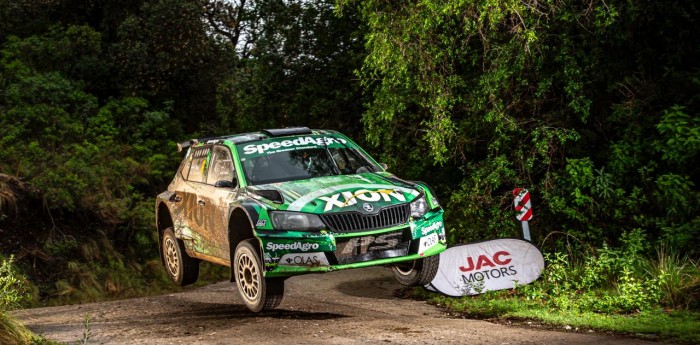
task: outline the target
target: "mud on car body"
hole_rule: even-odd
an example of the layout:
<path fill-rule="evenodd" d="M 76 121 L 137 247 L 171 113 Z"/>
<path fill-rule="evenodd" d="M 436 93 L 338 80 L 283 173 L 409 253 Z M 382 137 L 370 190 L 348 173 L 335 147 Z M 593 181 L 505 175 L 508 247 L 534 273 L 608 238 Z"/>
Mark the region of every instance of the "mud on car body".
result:
<path fill-rule="evenodd" d="M 187 152 L 169 188 L 156 198 L 156 213 L 163 263 L 171 279 L 180 286 L 197 281 L 200 259 L 231 267 L 232 278 L 248 308 L 254 311 L 274 308 L 281 302 L 284 291 L 284 280 L 288 276 L 378 265 L 391 265 L 396 278 L 404 285 L 426 284 L 434 277 L 438 264 L 438 254 L 446 249 L 442 209 L 429 187 L 422 183 L 405 181 L 386 171 L 386 166 L 377 162 L 349 138 L 335 131 L 298 127 L 272 130 L 213 138 L 191 140 L 177 145 Z"/>

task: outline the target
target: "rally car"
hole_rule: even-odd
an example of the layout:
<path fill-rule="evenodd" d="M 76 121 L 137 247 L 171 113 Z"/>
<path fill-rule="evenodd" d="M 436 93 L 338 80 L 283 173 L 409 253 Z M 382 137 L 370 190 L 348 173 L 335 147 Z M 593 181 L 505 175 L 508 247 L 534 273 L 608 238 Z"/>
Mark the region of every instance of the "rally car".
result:
<path fill-rule="evenodd" d="M 446 249 L 443 211 L 431 189 L 423 183 L 403 180 L 386 171 L 386 165 L 378 163 L 349 138 L 335 131 L 298 127 L 262 130 L 258 132 L 191 140 L 178 144 L 178 148 L 188 150 L 167 190 L 158 196 L 156 202 L 156 224 L 159 236 L 161 257 L 168 274 L 175 284 L 183 286 L 197 281 L 200 259 L 231 268 L 231 280 L 236 282 L 240 295 L 249 309 L 255 312 L 279 306 L 284 292 L 284 280 L 290 276 L 378 265 L 390 265 L 396 278 L 404 285 L 424 285 L 431 281 L 437 271 L 439 254 Z"/>

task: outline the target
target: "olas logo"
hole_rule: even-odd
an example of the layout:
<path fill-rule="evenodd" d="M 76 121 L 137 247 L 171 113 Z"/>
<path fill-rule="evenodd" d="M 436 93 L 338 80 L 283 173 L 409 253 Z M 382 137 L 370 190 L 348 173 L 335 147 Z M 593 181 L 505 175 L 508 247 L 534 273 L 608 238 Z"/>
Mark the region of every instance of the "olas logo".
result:
<path fill-rule="evenodd" d="M 283 256 L 280 260 L 279 264 L 286 266 L 308 266 L 312 267 L 323 266 L 328 266 L 329 262 L 324 254 L 316 252 L 317 253 L 301 253 L 287 254 Z"/>
<path fill-rule="evenodd" d="M 328 137 L 312 138 L 314 137 L 302 137 L 292 140 L 286 140 L 278 142 L 267 143 L 256 145 L 252 144 L 243 147 L 244 154 L 249 155 L 257 153 L 262 154 L 269 150 L 275 150 L 283 148 L 289 148 L 293 147 L 314 145 L 323 146 L 329 145 L 335 143 L 346 144 L 346 140 L 340 138 Z"/>
<path fill-rule="evenodd" d="M 357 199 L 369 202 L 374 202 L 382 200 L 387 202 L 393 199 L 404 202 L 407 200 L 401 191 L 385 189 L 381 190 L 373 190 L 361 189 L 354 192 L 348 191 L 334 194 L 328 197 L 320 197 L 318 199 L 326 202 L 324 212 L 327 212 L 333 209 L 334 207 L 343 208 L 350 205 L 354 205 L 357 203 Z"/>

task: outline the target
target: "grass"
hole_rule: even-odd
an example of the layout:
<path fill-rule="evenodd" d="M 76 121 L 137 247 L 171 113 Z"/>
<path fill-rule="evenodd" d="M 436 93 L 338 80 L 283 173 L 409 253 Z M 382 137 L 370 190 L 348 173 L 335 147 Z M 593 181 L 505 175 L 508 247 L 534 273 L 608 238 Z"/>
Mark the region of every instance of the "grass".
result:
<path fill-rule="evenodd" d="M 626 315 L 614 314 L 605 314 L 590 312 L 570 310 L 555 310 L 540 303 L 526 300 L 521 297 L 502 292 L 487 293 L 483 295 L 462 297 L 458 298 L 447 297 L 417 288 L 412 291 L 413 295 L 442 307 L 454 315 L 471 318 L 495 321 L 513 320 L 539 323 L 554 329 L 569 329 L 583 331 L 594 330 L 600 332 L 611 332 L 645 338 L 656 338 L 684 344 L 700 344 L 700 312 L 694 311 L 677 311 L 667 312 L 659 309 Z"/>
<path fill-rule="evenodd" d="M 170 280 L 158 257 L 142 262 L 133 259 L 133 255 L 127 256 L 120 253 L 103 237 L 100 241 L 87 240 L 82 243 L 67 241 L 53 241 L 49 252 L 53 257 L 70 258 L 70 260 L 60 259 L 57 264 L 58 268 L 52 279 L 48 279 L 37 288 L 41 293 L 40 297 L 35 297 L 35 305 L 60 305 L 96 302 L 162 294 L 183 290 Z M 229 279 L 229 268 L 201 261 L 199 278 L 195 286 L 200 286 Z"/>
<path fill-rule="evenodd" d="M 55 344 L 37 335 L 16 321 L 6 313 L 0 311 L 0 344 L 7 345 L 41 344 Z"/>

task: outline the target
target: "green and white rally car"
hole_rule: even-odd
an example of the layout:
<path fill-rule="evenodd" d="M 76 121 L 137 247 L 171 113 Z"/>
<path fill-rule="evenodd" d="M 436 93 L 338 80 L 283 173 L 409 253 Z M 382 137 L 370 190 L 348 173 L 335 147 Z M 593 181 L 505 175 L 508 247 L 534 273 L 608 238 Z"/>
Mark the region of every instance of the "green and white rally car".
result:
<path fill-rule="evenodd" d="M 437 272 L 439 253 L 446 249 L 442 209 L 429 187 L 422 183 L 402 180 L 386 171 L 386 165 L 378 163 L 349 138 L 335 131 L 297 127 L 202 139 L 194 139 L 177 146 L 188 150 L 168 190 L 158 195 L 156 202 L 156 220 L 161 246 L 161 258 L 168 274 L 177 285 L 193 284 L 198 278 L 200 259 L 227 266 L 232 270 L 231 276 L 248 308 L 254 312 L 277 307 L 282 300 L 285 279 L 290 276 L 378 265 L 391 265 L 397 279 L 404 285 L 426 285 Z"/>

